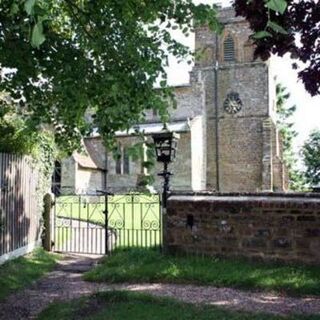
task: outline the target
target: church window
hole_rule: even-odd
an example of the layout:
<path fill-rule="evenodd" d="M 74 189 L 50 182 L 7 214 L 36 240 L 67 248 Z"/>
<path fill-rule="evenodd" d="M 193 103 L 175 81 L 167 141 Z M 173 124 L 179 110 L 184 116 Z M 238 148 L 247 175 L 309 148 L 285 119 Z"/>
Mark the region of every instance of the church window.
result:
<path fill-rule="evenodd" d="M 116 174 L 130 174 L 130 159 L 128 151 L 128 149 L 119 145 L 118 148 L 118 153 L 116 159 L 115 170 Z"/>
<path fill-rule="evenodd" d="M 121 157 L 118 157 L 116 160 L 116 164 L 115 171 L 116 169 L 116 174 L 121 174 Z"/>
<path fill-rule="evenodd" d="M 224 61 L 228 62 L 232 62 L 235 61 L 235 46 L 233 38 L 229 35 L 228 35 L 225 40 L 223 45 L 224 51 Z"/>
<path fill-rule="evenodd" d="M 128 149 L 126 148 L 124 148 L 123 151 L 123 173 L 125 174 L 129 174 L 130 172 L 130 165 Z"/>

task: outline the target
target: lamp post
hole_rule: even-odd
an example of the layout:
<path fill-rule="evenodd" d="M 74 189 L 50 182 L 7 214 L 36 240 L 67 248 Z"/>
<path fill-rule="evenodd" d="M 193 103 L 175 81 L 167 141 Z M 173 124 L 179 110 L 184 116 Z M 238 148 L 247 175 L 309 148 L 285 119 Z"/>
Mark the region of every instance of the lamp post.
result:
<path fill-rule="evenodd" d="M 177 145 L 177 141 L 179 137 L 179 135 L 175 133 L 168 130 L 166 126 L 164 126 L 163 130 L 160 132 L 152 135 L 154 142 L 156 154 L 156 158 L 157 162 L 163 163 L 164 167 L 163 171 L 162 171 L 157 175 L 163 177 L 164 180 L 162 198 L 162 205 L 165 210 L 167 206 L 167 201 L 169 188 L 169 184 L 170 176 L 173 175 L 168 169 L 168 164 L 174 160 L 176 156 Z"/>

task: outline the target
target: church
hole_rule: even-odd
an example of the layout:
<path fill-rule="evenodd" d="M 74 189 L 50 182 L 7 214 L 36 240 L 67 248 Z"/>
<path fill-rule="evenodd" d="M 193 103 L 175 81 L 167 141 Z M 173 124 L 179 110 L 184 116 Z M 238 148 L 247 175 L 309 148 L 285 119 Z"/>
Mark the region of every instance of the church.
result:
<path fill-rule="evenodd" d="M 190 83 L 174 87 L 178 108 L 170 110 L 170 121 L 167 129 L 180 134 L 176 160 L 169 167 L 174 174 L 171 180 L 171 190 L 238 192 L 280 191 L 287 190 L 288 179 L 286 168 L 282 158 L 282 141 L 276 125 L 276 86 L 272 60 L 265 62 L 253 59 L 254 47 L 250 39 L 251 31 L 243 17 L 235 17 L 233 8 L 220 9 L 219 17 L 224 26 L 222 34 L 216 34 L 205 26 L 195 29 L 195 48 L 202 52 L 190 73 Z M 141 164 L 141 160 L 133 161 L 128 154 L 128 147 L 139 140 L 129 132 L 117 132 L 117 139 L 121 156 L 117 161 L 104 149 L 100 136 L 94 135 L 84 140 L 86 154 L 75 153 L 69 158 L 61 161 L 61 176 L 57 184 L 61 193 L 93 194 L 98 190 L 104 190 L 106 185 L 112 192 L 125 192 L 135 190 L 143 175 L 148 174 Z M 151 139 L 152 134 L 161 131 L 163 126 L 157 114 L 150 112 L 146 118 L 146 122 L 137 126 L 144 131 L 147 139 Z M 158 163 L 151 173 L 155 175 L 155 189 L 159 190 L 162 182 L 155 174 L 163 169 Z"/>

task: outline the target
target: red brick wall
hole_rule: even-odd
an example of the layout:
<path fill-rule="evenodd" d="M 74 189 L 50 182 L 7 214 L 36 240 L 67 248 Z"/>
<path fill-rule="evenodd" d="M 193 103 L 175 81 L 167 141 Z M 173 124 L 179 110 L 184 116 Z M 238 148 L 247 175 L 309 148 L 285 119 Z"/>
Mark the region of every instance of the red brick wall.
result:
<path fill-rule="evenodd" d="M 164 239 L 166 248 L 172 252 L 185 252 L 199 254 L 231 256 L 241 256 L 249 258 L 261 258 L 265 260 L 277 260 L 289 262 L 298 262 L 314 264 L 320 264 L 320 194 L 256 194 L 210 195 L 206 194 L 198 195 L 173 195 L 169 198 L 164 230 Z M 193 227 L 187 225 L 187 220 L 193 220 Z"/>

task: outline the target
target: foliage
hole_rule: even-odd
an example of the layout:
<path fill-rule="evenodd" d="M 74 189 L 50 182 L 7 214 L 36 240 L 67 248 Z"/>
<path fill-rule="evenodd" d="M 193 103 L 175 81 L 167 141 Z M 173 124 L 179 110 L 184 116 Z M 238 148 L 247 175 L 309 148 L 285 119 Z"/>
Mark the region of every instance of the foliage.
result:
<path fill-rule="evenodd" d="M 108 142 L 117 130 L 125 130 L 144 119 L 144 111 L 153 109 L 158 111 L 164 121 L 167 117 L 167 105 L 173 98 L 172 90 L 167 87 L 165 68 L 168 64 L 168 57 L 171 53 L 179 59 L 190 57 L 190 50 L 173 38 L 169 31 L 179 29 L 187 36 L 193 29 L 193 19 L 200 24 L 207 23 L 214 30 L 220 29 L 216 16 L 218 10 L 207 5 L 194 5 L 191 0 L 167 0 L 163 1 L 151 0 L 112 0 L 108 1 L 70 0 L 63 1 L 49 0 L 2 0 L 0 6 L 0 62 L 3 69 L 3 74 L 0 84 L 0 90 L 6 90 L 30 119 L 29 124 L 36 128 L 41 123 L 48 123 L 55 132 L 57 141 L 66 148 L 70 150 L 77 148 L 81 137 L 88 134 L 93 127 L 97 127 L 99 132 Z M 155 81 L 160 83 L 162 90 L 154 90 Z"/>
<path fill-rule="evenodd" d="M 53 170 L 54 162 L 59 153 L 54 137 L 50 130 L 40 129 L 34 129 L 29 120 L 14 103 L 7 93 L 2 93 L 0 96 L 0 100 L 2 103 L 2 107 L 0 110 L 0 152 L 14 154 L 30 156 L 29 157 L 31 167 L 36 167 L 39 173 L 39 177 L 37 185 L 37 195 L 36 193 L 39 214 L 43 208 L 43 197 L 45 193 L 49 192 L 51 185 L 51 179 Z"/>
<path fill-rule="evenodd" d="M 18 115 L 13 104 L 8 96 L 4 93 L 0 94 L 0 99 L 2 107 L 0 110 L 0 152 L 6 153 L 23 154 L 31 154 L 37 139 L 37 135 L 33 132 L 29 131 L 25 121 Z"/>
<path fill-rule="evenodd" d="M 20 113 L 19 108 L 15 105 L 10 97 L 6 94 L 2 93 L 0 96 L 1 109 L 0 110 L 0 152 L 24 155 L 29 155 L 41 162 L 48 164 L 52 162 L 52 157 L 56 156 L 57 154 L 53 137 L 49 130 L 34 130 L 30 124 L 27 117 Z"/>
<path fill-rule="evenodd" d="M 305 142 L 303 146 L 301 151 L 305 168 L 305 174 L 307 181 L 310 186 L 315 186 L 320 184 L 320 129 L 311 132 L 308 138 Z"/>
<path fill-rule="evenodd" d="M 293 115 L 296 110 L 296 105 L 290 106 L 288 104 L 288 100 L 290 97 L 290 93 L 288 93 L 286 88 L 280 84 L 276 84 L 276 96 L 277 100 L 276 104 L 277 110 L 277 125 L 282 138 L 283 148 L 283 158 L 287 167 L 288 171 L 289 179 L 289 189 L 299 191 L 305 190 L 305 186 L 306 182 L 302 172 L 297 169 L 297 158 L 293 149 L 293 141 L 298 133 L 293 129 L 294 123 L 289 120 Z"/>
<path fill-rule="evenodd" d="M 17 290 L 25 287 L 29 285 L 34 281 L 53 269 L 54 266 L 58 257 L 58 256 L 46 252 L 42 249 L 36 249 L 33 253 L 29 255 L 24 257 L 20 257 L 11 261 L 7 262 L 0 267 L 0 300 L 5 299 L 8 295 Z"/>
<path fill-rule="evenodd" d="M 319 19 L 320 9 L 318 1 L 310 0 L 301 1 L 287 0 L 235 0 L 235 8 L 237 15 L 243 16 L 249 21 L 251 29 L 254 31 L 253 40 L 256 45 L 255 56 L 265 60 L 269 58 L 271 54 L 277 54 L 282 57 L 285 53 L 290 53 L 291 57 L 302 63 L 298 75 L 303 82 L 307 91 L 312 95 L 316 95 L 320 93 L 320 62 L 319 58 L 320 46 L 319 40 L 320 36 Z M 293 68 L 298 69 L 298 64 L 294 63 Z"/>
<path fill-rule="evenodd" d="M 52 177 L 54 169 L 54 164 L 57 157 L 59 157 L 59 151 L 55 142 L 54 136 L 51 132 L 45 131 L 47 132 L 41 132 L 37 134 L 37 139 L 35 144 L 31 155 L 32 157 L 32 165 L 38 170 L 39 174 L 37 185 L 37 195 L 36 193 L 37 201 L 38 213 L 41 214 L 41 219 L 40 217 L 42 231 L 44 230 L 43 219 L 42 215 L 44 208 L 44 197 L 46 193 L 51 192 L 52 182 Z"/>
<path fill-rule="evenodd" d="M 119 291 L 110 291 L 96 294 L 92 296 L 74 300 L 68 303 L 56 303 L 52 304 L 40 314 L 39 319 L 53 320 L 59 318 L 60 320 L 69 319 L 88 319 L 95 320 L 102 319 L 106 320 L 111 319 L 113 320 L 142 319 L 154 320 L 159 319 L 173 320 L 178 319 L 188 319 L 211 320 L 219 319 L 238 320 L 279 320 L 283 319 L 292 320 L 315 320 L 317 316 L 301 316 L 284 317 L 280 316 L 266 315 L 259 313 L 254 314 L 245 312 L 224 310 L 213 306 L 203 305 L 202 306 L 183 303 L 172 299 L 155 297 L 139 293 Z"/>
<path fill-rule="evenodd" d="M 177 283 L 192 283 L 204 285 L 212 285 L 220 287 L 233 287 L 247 289 L 273 290 L 287 293 L 288 294 L 300 295 L 309 294 L 320 295 L 320 271 L 318 267 L 304 266 L 294 266 L 275 264 L 255 263 L 237 259 L 231 260 L 207 257 L 185 256 L 176 257 L 162 254 L 158 251 L 149 249 L 117 249 L 113 255 L 104 259 L 102 263 L 92 270 L 85 274 L 85 279 L 91 281 L 119 283 L 120 282 L 154 282 Z"/>

